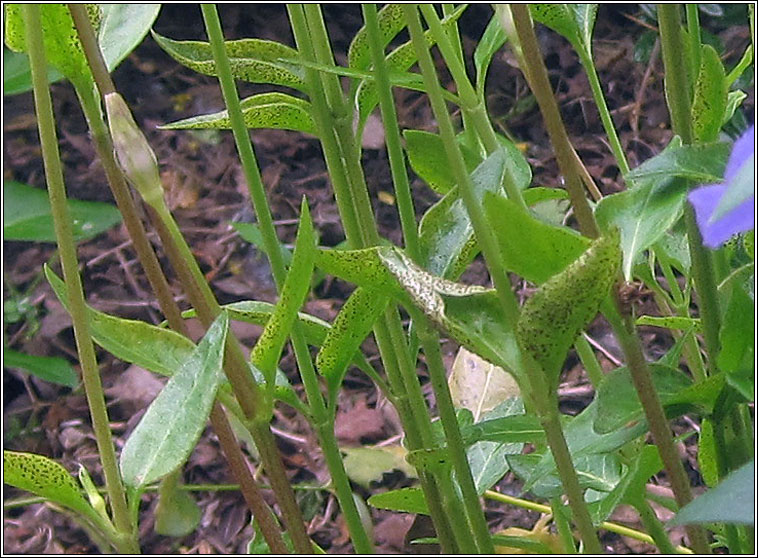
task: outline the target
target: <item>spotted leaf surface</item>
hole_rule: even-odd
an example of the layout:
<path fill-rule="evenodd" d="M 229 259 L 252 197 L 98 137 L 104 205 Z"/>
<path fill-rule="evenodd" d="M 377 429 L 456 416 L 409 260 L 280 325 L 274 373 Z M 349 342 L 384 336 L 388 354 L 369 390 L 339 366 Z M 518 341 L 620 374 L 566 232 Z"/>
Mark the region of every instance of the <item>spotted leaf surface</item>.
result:
<path fill-rule="evenodd" d="M 379 31 L 379 36 L 382 46 L 385 47 L 405 26 L 405 21 L 401 4 L 387 4 L 377 13 L 377 20 Z M 360 70 L 366 69 L 370 64 L 371 57 L 366 28 L 363 26 L 356 34 L 350 44 L 348 52 L 348 66 L 353 69 Z"/>
<path fill-rule="evenodd" d="M 728 88 L 724 67 L 716 50 L 711 45 L 702 45 L 701 52 L 701 64 L 695 87 L 692 109 L 692 126 L 693 132 L 698 142 L 707 142 L 716 141 L 727 109 L 727 100 Z"/>
<path fill-rule="evenodd" d="M 531 4 L 530 9 L 533 19 L 549 27 L 567 39 L 575 49 L 589 52 L 591 48 L 591 41 L 597 10 L 597 4 L 569 4 Z"/>
<path fill-rule="evenodd" d="M 3 482 L 41 497 L 88 516 L 96 513 L 81 493 L 80 487 L 69 472 L 57 462 L 42 455 L 4 450 L 3 455 Z"/>
<path fill-rule="evenodd" d="M 275 370 L 285 343 L 297 318 L 300 309 L 310 288 L 315 256 L 315 238 L 312 222 L 306 202 L 302 201 L 300 222 L 293 259 L 282 289 L 275 309 L 251 353 L 250 359 L 254 366 L 262 370 L 268 385 L 273 385 Z"/>
<path fill-rule="evenodd" d="M 43 40 L 47 61 L 61 71 L 65 76 L 79 87 L 84 85 L 92 80 L 91 74 L 68 7 L 64 4 L 45 4 L 40 6 L 40 15 L 43 34 Z M 10 49 L 21 52 L 26 52 L 26 30 L 22 10 L 20 4 L 6 4 L 5 9 L 5 40 Z M 99 28 L 102 17 L 102 9 L 96 4 L 86 4 L 87 13 L 96 33 Z"/>
<path fill-rule="evenodd" d="M 569 349 L 583 329 L 596 314 L 601 303 L 606 296 L 620 269 L 621 255 L 618 230 L 614 229 L 606 235 L 595 240 L 587 251 L 563 271 L 545 282 L 542 286 L 523 307 L 516 329 L 517 340 L 521 348 L 529 353 L 542 367 L 552 387 L 556 387 L 562 364 Z"/>
<path fill-rule="evenodd" d="M 292 130 L 316 135 L 315 126 L 310 111 L 311 107 L 309 102 L 283 93 L 273 92 L 251 96 L 241 101 L 241 107 L 245 124 L 248 128 L 255 129 L 262 128 Z M 224 110 L 216 113 L 197 116 L 164 125 L 160 129 L 232 129 L 228 111 Z"/>
<path fill-rule="evenodd" d="M 329 384 L 332 389 L 339 387 L 349 365 L 358 351 L 361 344 L 372 329 L 373 325 L 388 303 L 389 297 L 373 289 L 360 287 L 351 294 L 334 321 L 325 338 L 316 359 L 316 364 L 319 372 L 327 378 Z"/>
<path fill-rule="evenodd" d="M 295 64 L 281 61 L 285 59 L 298 59 L 297 51 L 281 43 L 259 39 L 243 39 L 235 41 L 226 41 L 225 44 L 231 67 L 232 73 L 235 78 L 254 83 L 265 83 L 286 86 L 305 91 L 304 70 Z M 202 74 L 216 76 L 216 69 L 210 43 L 197 41 L 175 41 L 153 32 L 153 36 L 160 46 L 179 63 Z"/>

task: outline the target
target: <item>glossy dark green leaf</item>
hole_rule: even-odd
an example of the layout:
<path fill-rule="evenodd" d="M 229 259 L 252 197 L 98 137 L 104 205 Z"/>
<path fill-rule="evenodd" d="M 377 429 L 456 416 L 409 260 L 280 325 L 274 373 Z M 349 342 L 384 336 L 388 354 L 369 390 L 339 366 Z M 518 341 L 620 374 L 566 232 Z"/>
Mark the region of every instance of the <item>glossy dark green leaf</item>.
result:
<path fill-rule="evenodd" d="M 251 353 L 250 359 L 254 366 L 262 371 L 268 385 L 273 385 L 275 376 L 276 367 L 285 344 L 310 288 L 314 264 L 316 240 L 307 203 L 303 200 L 299 225 L 293 259 L 283 286 L 275 309 Z"/>
<path fill-rule="evenodd" d="M 562 365 L 568 351 L 584 328 L 597 313 L 601 303 L 607 296 L 618 271 L 621 258 L 618 230 L 614 229 L 592 243 L 586 252 L 562 271 L 545 282 L 523 307 L 516 329 L 516 335 L 520 347 L 531 355 L 543 368 L 551 388 L 556 388 Z"/>
<path fill-rule="evenodd" d="M 228 316 L 223 312 L 214 322 L 190 356 L 169 380 L 164 388 L 152 403 L 139 423 L 126 442 L 121 454 L 120 467 L 124 481 L 128 486 L 142 487 L 164 476 L 177 468 L 188 458 L 205 426 L 222 376 L 224 350 L 228 326 Z"/>
<path fill-rule="evenodd" d="M 486 194 L 484 208 L 490 225 L 495 234 L 507 270 L 513 272 L 538 285 L 543 283 L 566 268 L 569 264 L 577 259 L 590 245 L 590 240 L 570 229 L 547 224 L 527 214 L 513 202 L 504 198 Z"/>
<path fill-rule="evenodd" d="M 247 97 L 241 101 L 241 107 L 245 124 L 250 129 L 264 128 L 290 130 L 316 135 L 315 125 L 311 113 L 311 107 L 309 102 L 284 93 L 270 92 Z M 216 113 L 197 116 L 162 125 L 159 129 L 231 129 L 231 123 L 227 109 Z"/>
<path fill-rule="evenodd" d="M 422 488 L 408 487 L 372 495 L 368 500 L 368 504 L 376 508 L 406 513 L 429 515 L 428 508 Z"/>
<path fill-rule="evenodd" d="M 698 523 L 711 523 L 715 522 L 754 525 L 755 483 L 755 470 L 754 461 L 752 460 L 727 477 L 722 483 L 698 497 L 678 512 L 674 519 L 670 521 L 668 525 L 678 525 Z"/>
<path fill-rule="evenodd" d="M 648 180 L 653 180 L 659 183 L 665 179 L 675 177 L 684 178 L 697 183 L 713 183 L 721 181 L 730 151 L 730 144 L 721 142 L 687 145 L 682 145 L 679 138 L 675 137 L 667 147 L 660 154 L 649 159 L 631 171 L 627 176 L 627 182 L 635 184 L 634 190 Z"/>
<path fill-rule="evenodd" d="M 80 488 L 74 478 L 62 465 L 44 456 L 37 454 L 4 450 L 3 455 L 3 482 L 36 495 L 88 517 L 97 517 L 97 513 L 83 496 Z"/>
<path fill-rule="evenodd" d="M 484 97 L 484 86 L 489 66 L 495 54 L 503 45 L 507 41 L 507 36 L 504 31 L 497 14 L 494 14 L 490 20 L 482 36 L 477 44 L 473 57 L 476 74 L 476 89 L 480 96 Z"/>
<path fill-rule="evenodd" d="M 696 82 L 692 110 L 692 131 L 698 142 L 712 142 L 717 140 L 727 107 L 727 96 L 728 88 L 724 67 L 716 50 L 709 45 L 702 45 L 700 57 L 701 64 Z"/>
<path fill-rule="evenodd" d="M 5 181 L 3 185 L 3 232 L 5 240 L 12 240 L 42 242 L 56 242 L 52 213 L 47 192 L 44 190 L 13 181 Z M 92 238 L 121 222 L 121 214 L 115 206 L 106 203 L 75 200 L 67 200 L 71 217 L 74 239 L 78 242 Z"/>
<path fill-rule="evenodd" d="M 24 370 L 43 380 L 72 388 L 76 387 L 79 383 L 79 379 L 77 374 L 69 362 L 62 358 L 58 357 L 48 357 L 31 355 L 23 353 L 4 347 L 3 350 L 3 366 L 9 368 L 19 368 Z"/>
<path fill-rule="evenodd" d="M 242 39 L 234 41 L 226 41 L 225 44 L 231 67 L 232 73 L 235 78 L 254 83 L 262 83 L 287 86 L 306 92 L 303 67 L 280 60 L 282 59 L 298 59 L 298 53 L 292 48 L 277 42 L 259 39 Z M 203 74 L 216 76 L 215 63 L 209 43 L 197 41 L 175 41 L 153 32 L 153 36 L 158 44 L 179 63 Z"/>
<path fill-rule="evenodd" d="M 345 303 L 335 319 L 324 340 L 321 349 L 316 358 L 316 365 L 319 372 L 326 377 L 332 392 L 336 392 L 343 379 L 349 365 L 358 351 L 361 344 L 372 329 L 375 322 L 384 310 L 390 298 L 380 292 L 360 286 L 351 295 Z"/>
<path fill-rule="evenodd" d="M 405 21 L 402 4 L 387 4 L 377 13 L 377 21 L 379 33 L 379 40 L 383 48 L 386 47 L 389 43 L 405 26 Z M 371 57 L 366 28 L 363 25 L 354 36 L 348 49 L 348 67 L 360 70 L 368 68 L 371 63 Z"/>
<path fill-rule="evenodd" d="M 434 190 L 443 195 L 449 192 L 456 184 L 453 173 L 448 162 L 441 137 L 437 134 L 421 130 L 413 130 L 409 129 L 402 132 L 405 140 L 405 146 L 409 162 L 415 173 Z M 464 146 L 460 145 L 466 167 L 469 172 L 474 171 L 480 161 L 478 155 Z"/>

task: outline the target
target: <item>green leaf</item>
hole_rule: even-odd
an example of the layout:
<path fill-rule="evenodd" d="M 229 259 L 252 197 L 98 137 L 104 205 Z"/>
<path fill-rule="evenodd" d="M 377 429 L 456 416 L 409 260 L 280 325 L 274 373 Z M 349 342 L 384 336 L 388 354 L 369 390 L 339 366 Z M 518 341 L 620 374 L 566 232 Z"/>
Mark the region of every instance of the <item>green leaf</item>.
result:
<path fill-rule="evenodd" d="M 477 44 L 473 57 L 476 74 L 476 91 L 483 99 L 484 95 L 484 87 L 489 66 L 494 55 L 503 45 L 508 40 L 504 30 L 496 13 L 490 20 L 482 36 Z"/>
<path fill-rule="evenodd" d="M 549 27 L 567 39 L 577 51 L 591 52 L 591 41 L 597 10 L 597 4 L 530 4 L 530 9 L 533 19 Z"/>
<path fill-rule="evenodd" d="M 729 143 L 717 142 L 688 145 L 682 145 L 679 138 L 675 137 L 667 147 L 659 154 L 649 159 L 631 171 L 627 176 L 627 182 L 636 184 L 634 189 L 639 188 L 643 180 L 650 180 L 660 182 L 666 178 L 677 177 L 684 178 L 697 183 L 711 183 L 720 182 L 722 178 L 731 147 Z"/>
<path fill-rule="evenodd" d="M 444 195 L 456 186 L 454 176 L 447 159 L 441 137 L 437 134 L 420 130 L 403 130 L 403 136 L 405 140 L 405 146 L 409 162 L 414 172 L 435 191 Z M 461 149 L 468 172 L 472 172 L 480 162 L 478 155 L 460 143 Z"/>
<path fill-rule="evenodd" d="M 674 329 L 686 331 L 690 330 L 692 328 L 699 332 L 701 329 L 700 319 L 687 317 L 663 316 L 665 317 L 651 316 L 644 315 L 637 318 L 636 325 L 652 326 L 669 329 Z"/>
<path fill-rule="evenodd" d="M 623 251 L 623 270 L 625 279 L 631 282 L 633 263 L 639 254 L 664 236 L 666 232 L 681 216 L 687 192 L 687 185 L 685 181 L 662 178 L 658 180 L 648 180 L 632 189 L 604 197 L 596 207 L 595 213 L 600 230 L 607 230 L 612 227 L 618 227 L 621 232 L 621 244 Z"/>
<path fill-rule="evenodd" d="M 488 418 L 476 424 L 461 426 L 461 434 L 466 444 L 471 444 L 481 441 L 489 441 L 503 443 L 529 443 L 538 444 L 544 442 L 545 435 L 539 420 L 532 414 L 511 414 L 497 418 Z M 512 404 L 507 401 L 502 404 L 507 406 Z"/>
<path fill-rule="evenodd" d="M 379 32 L 379 41 L 384 49 L 389 43 L 405 26 L 405 21 L 402 4 L 387 4 L 377 13 L 377 21 Z M 351 41 L 348 51 L 348 66 L 353 69 L 361 70 L 366 69 L 371 65 L 371 57 L 366 28 L 365 25 L 360 28 Z"/>
<path fill-rule="evenodd" d="M 716 50 L 711 45 L 701 45 L 700 64 L 699 74 L 696 81 L 692 109 L 692 131 L 697 141 L 703 143 L 717 140 L 727 107 L 727 94 L 728 88 L 724 67 Z"/>
<path fill-rule="evenodd" d="M 755 472 L 754 459 L 726 477 L 722 483 L 698 497 L 679 511 L 675 517 L 667 525 L 678 525 L 698 523 L 710 523 L 717 522 L 754 525 L 755 479 Z"/>
<path fill-rule="evenodd" d="M 326 378 L 332 392 L 334 396 L 343 379 L 349 365 L 359 350 L 360 345 L 372 329 L 374 324 L 389 302 L 389 298 L 381 293 L 371 289 L 359 287 L 351 295 L 345 303 L 334 321 L 325 338 L 316 359 L 316 365 L 320 374 Z"/>
<path fill-rule="evenodd" d="M 727 301 L 725 305 L 719 337 L 721 347 L 717 359 L 719 369 L 723 371 L 732 372 L 743 369 L 748 369 L 755 364 L 755 305 L 752 299 L 739 283 L 735 281 L 729 293 L 725 293 Z"/>
<path fill-rule="evenodd" d="M 98 40 L 108 69 L 112 71 L 139 45 L 150 30 L 160 11 L 161 4 L 102 4 L 102 19 L 98 34 Z"/>
<path fill-rule="evenodd" d="M 645 445 L 633 459 L 631 464 L 623 475 L 621 479 L 611 492 L 605 497 L 591 504 L 589 509 L 594 525 L 599 525 L 611 515 L 618 505 L 625 503 L 633 505 L 638 504 L 639 500 L 644 499 L 646 490 L 645 486 L 649 479 L 663 468 L 656 446 L 652 445 Z"/>
<path fill-rule="evenodd" d="M 644 421 L 644 413 L 629 371 L 626 367 L 620 367 L 605 376 L 603 381 L 598 388 L 596 397 L 597 405 L 597 415 L 595 421 L 595 430 L 601 434 L 610 432 L 634 421 Z M 672 400 L 673 396 L 692 385 L 692 380 L 679 370 L 652 362 L 649 366 L 654 387 L 663 405 L 667 405 Z"/>
<path fill-rule="evenodd" d="M 4 450 L 3 455 L 3 482 L 20 489 L 24 490 L 70 509 L 90 518 L 98 518 L 98 524 L 100 523 L 98 515 L 81 493 L 80 488 L 72 476 L 62 465 L 44 456 L 37 454 Z"/>
<path fill-rule="evenodd" d="M 21 368 L 38 377 L 46 381 L 73 388 L 77 386 L 79 382 L 78 376 L 69 362 L 62 358 L 58 357 L 52 357 L 36 356 L 23 353 L 4 347 L 3 350 L 3 366 L 9 368 Z"/>
<path fill-rule="evenodd" d="M 265 246 L 262 234 L 257 224 L 245 222 L 237 222 L 233 221 L 227 223 L 237 231 L 241 238 L 247 242 L 252 244 L 261 249 L 265 249 Z M 292 260 L 292 253 L 289 248 L 281 244 L 280 247 L 283 261 L 286 266 L 289 266 Z"/>
<path fill-rule="evenodd" d="M 618 271 L 621 256 L 618 230 L 612 230 L 606 235 L 594 241 L 583 255 L 558 274 L 549 279 L 524 305 L 516 329 L 516 335 L 519 345 L 541 365 L 552 389 L 556 388 L 562 365 L 568 351 L 582 330 L 597 313 L 601 303 L 607 296 Z"/>
<path fill-rule="evenodd" d="M 729 91 L 727 95 L 727 104 L 724 113 L 723 121 L 721 123 L 721 127 L 731 120 L 742 103 L 747 97 L 746 93 L 740 90 L 736 90 L 734 91 Z"/>
<path fill-rule="evenodd" d="M 36 188 L 14 181 L 4 181 L 3 186 L 3 232 L 5 240 L 12 240 L 42 242 L 56 242 L 51 209 L 47 190 Z M 74 240 L 78 242 L 92 238 L 121 222 L 121 215 L 117 208 L 110 204 L 97 202 L 74 200 L 67 200 L 72 222 Z"/>
<path fill-rule="evenodd" d="M 530 207 L 545 202 L 556 200 L 568 200 L 568 195 L 567 191 L 561 188 L 533 187 L 523 191 L 524 202 Z"/>
<path fill-rule="evenodd" d="M 754 367 L 752 367 L 726 373 L 728 384 L 743 396 L 746 401 L 754 402 L 755 392 L 755 378 Z"/>
<path fill-rule="evenodd" d="M 127 441 L 121 453 L 120 466 L 124 481 L 128 486 L 142 487 L 166 475 L 178 467 L 188 458 L 205 426 L 221 379 L 225 344 L 228 327 L 228 316 L 223 312 L 211 326 L 188 360 L 183 363 L 151 405 Z"/>
<path fill-rule="evenodd" d="M 506 269 L 538 285 L 543 283 L 566 268 L 569 264 L 577 259 L 590 245 L 590 241 L 569 228 L 550 225 L 541 221 L 526 213 L 512 201 L 492 195 L 485 195 L 485 213 L 498 241 Z"/>
<path fill-rule="evenodd" d="M 241 107 L 245 124 L 248 128 L 255 129 L 262 128 L 292 130 L 316 135 L 316 129 L 311 114 L 311 107 L 309 102 L 284 93 L 270 92 L 248 97 L 241 101 Z M 231 129 L 231 124 L 227 109 L 215 113 L 188 118 L 158 127 L 162 129 Z"/>
<path fill-rule="evenodd" d="M 472 475 L 478 495 L 481 495 L 495 484 L 508 472 L 509 468 L 506 455 L 520 454 L 523 448 L 524 443 L 512 443 L 485 441 L 478 441 L 467 449 L 467 456 Z M 492 420 L 512 416 L 523 416 L 523 403 L 519 397 L 511 397 L 483 416 L 483 420 Z"/>
<path fill-rule="evenodd" d="M 93 79 L 67 5 L 63 4 L 45 4 L 40 6 L 40 14 L 44 47 L 47 61 L 56 68 L 78 88 L 90 86 Z M 11 49 L 20 52 L 26 52 L 26 32 L 20 4 L 6 4 L 5 9 L 5 42 Z M 102 9 L 96 4 L 86 4 L 87 13 L 95 31 L 98 32 L 102 19 Z"/>
<path fill-rule="evenodd" d="M 27 54 L 12 51 L 8 49 L 3 49 L 3 96 L 15 95 L 32 90 L 31 73 Z M 54 68 L 49 67 L 47 74 L 48 82 L 53 83 L 63 78 L 62 74 Z"/>
<path fill-rule="evenodd" d="M 155 512 L 155 532 L 161 535 L 176 537 L 182 537 L 192 533 L 198 526 L 203 513 L 190 491 L 181 489 L 179 482 L 168 477 L 160 485 L 158 502 Z"/>
<path fill-rule="evenodd" d="M 254 366 L 263 372 L 267 385 L 274 386 L 276 367 L 285 343 L 297 318 L 299 310 L 309 292 L 314 263 L 316 241 L 307 202 L 303 198 L 300 220 L 293 259 L 282 289 L 275 309 L 251 353 L 250 360 Z"/>
<path fill-rule="evenodd" d="M 233 76 L 238 79 L 254 83 L 262 83 L 287 86 L 306 92 L 303 67 L 280 60 L 299 58 L 297 51 L 281 43 L 259 39 L 243 39 L 234 41 L 226 41 L 225 45 Z M 153 32 L 153 36 L 158 44 L 179 63 L 205 75 L 216 76 L 215 64 L 210 44 L 206 42 L 194 41 L 175 41 Z"/>
<path fill-rule="evenodd" d="M 714 422 L 709 418 L 704 417 L 701 421 L 700 426 L 700 431 L 698 437 L 698 449 L 697 458 L 700 472 L 707 487 L 712 487 L 717 486 L 719 479 L 717 455 L 718 450 L 716 444 L 714 429 Z"/>
<path fill-rule="evenodd" d="M 412 487 L 408 487 L 372 495 L 368 500 L 368 504 L 377 508 L 406 513 L 429 515 L 429 511 L 422 488 Z"/>

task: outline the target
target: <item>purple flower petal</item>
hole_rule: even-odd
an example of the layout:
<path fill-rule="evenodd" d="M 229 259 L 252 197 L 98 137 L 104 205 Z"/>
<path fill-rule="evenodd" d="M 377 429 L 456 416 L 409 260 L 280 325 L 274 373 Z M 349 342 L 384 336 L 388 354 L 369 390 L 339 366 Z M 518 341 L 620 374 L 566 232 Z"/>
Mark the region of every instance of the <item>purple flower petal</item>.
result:
<path fill-rule="evenodd" d="M 704 245 L 713 249 L 718 248 L 735 234 L 754 228 L 754 215 L 755 197 L 751 197 L 728 213 L 722 218 L 712 223 L 708 223 L 711 216 L 728 187 L 727 183 L 704 186 L 693 190 L 688 197 L 695 210 L 697 223 L 702 235 Z"/>
<path fill-rule="evenodd" d="M 734 178 L 742 165 L 749 156 L 754 153 L 755 145 L 755 127 L 751 126 L 742 136 L 735 141 L 725 170 L 724 181 L 728 183 Z"/>

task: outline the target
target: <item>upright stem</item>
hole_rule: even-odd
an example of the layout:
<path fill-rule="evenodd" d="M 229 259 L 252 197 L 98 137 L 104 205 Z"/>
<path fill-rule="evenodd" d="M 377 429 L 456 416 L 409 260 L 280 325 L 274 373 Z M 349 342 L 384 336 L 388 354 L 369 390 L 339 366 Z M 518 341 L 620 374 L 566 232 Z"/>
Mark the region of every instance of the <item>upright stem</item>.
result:
<path fill-rule="evenodd" d="M 519 309 L 496 242 L 473 190 L 470 177 L 466 171 L 461 153 L 455 141 L 455 135 L 429 51 L 423 41 L 423 32 L 415 6 L 405 5 L 404 9 L 410 35 L 415 48 L 432 108 L 436 117 L 447 155 L 460 189 L 461 195 L 472 223 L 505 314 L 507 323 L 517 323 Z M 575 519 L 589 550 L 598 553 L 602 550 L 585 504 L 576 473 L 561 428 L 556 404 L 552 404 L 542 372 L 534 367 L 537 363 L 529 362 L 530 370 L 529 378 L 532 383 L 532 393 L 562 480 L 575 515 Z M 529 356 L 521 355 L 526 365 Z"/>
<path fill-rule="evenodd" d="M 82 372 L 86 395 L 93 423 L 93 427 L 115 523 L 118 530 L 127 537 L 118 544 L 120 552 L 139 553 L 136 537 L 136 530 L 129 517 L 124 488 L 118 468 L 102 386 L 89 327 L 87 312 L 78 267 L 77 257 L 64 185 L 52 104 L 47 81 L 47 65 L 41 33 L 40 5 L 25 4 L 23 10 L 34 92 L 34 96 L 45 172 L 64 278 L 68 289 L 69 305 Z"/>
<path fill-rule="evenodd" d="M 681 62 L 681 53 L 686 47 L 682 37 L 678 4 L 659 4 L 658 9 L 658 17 L 665 74 L 666 97 L 671 117 L 673 131 L 681 137 L 684 144 L 690 144 L 693 140 L 691 118 L 690 86 L 684 66 Z M 707 366 L 710 375 L 717 372 L 716 360 L 720 346 L 719 336 L 721 317 L 718 300 L 715 275 L 713 267 L 712 254 L 703 246 L 701 234 L 696 222 L 693 207 L 689 204 L 685 205 L 685 221 L 692 264 L 692 273 L 698 297 L 698 307 L 703 327 L 705 343 L 708 355 Z"/>
<path fill-rule="evenodd" d="M 270 261 L 276 284 L 280 290 L 286 277 L 286 271 L 267 200 L 251 141 L 242 114 L 240 103 L 224 48 L 222 29 L 216 8 L 212 5 L 203 5 L 202 10 L 214 55 L 218 75 L 229 114 L 236 143 L 264 241 L 264 247 Z M 357 553 L 364 554 L 373 552 L 373 546 L 359 515 L 333 430 L 333 418 L 329 414 L 320 391 L 319 384 L 306 342 L 296 323 L 291 336 L 298 364 L 321 444 L 336 490 L 339 501 Z"/>

